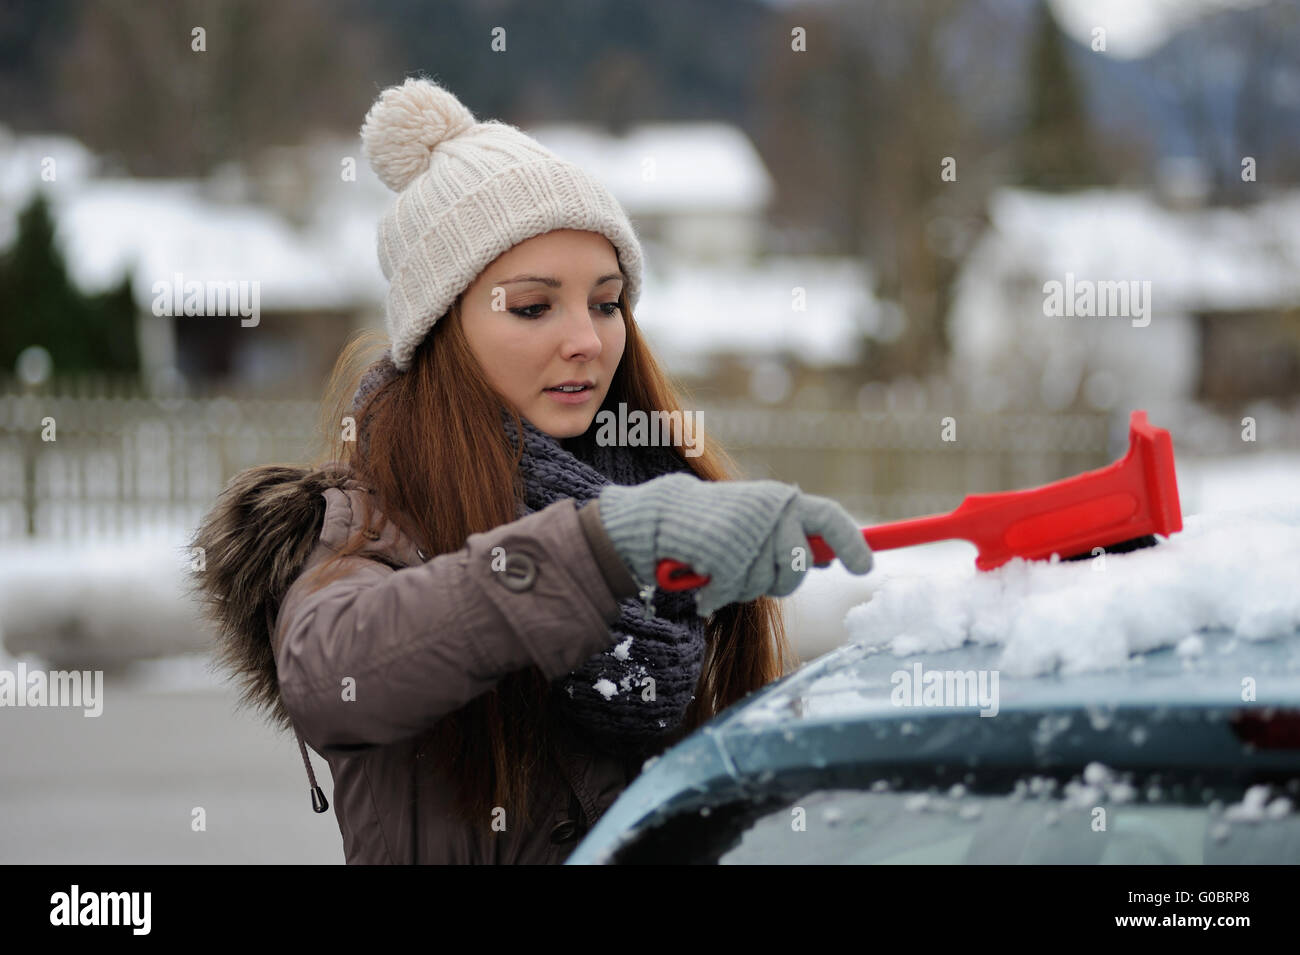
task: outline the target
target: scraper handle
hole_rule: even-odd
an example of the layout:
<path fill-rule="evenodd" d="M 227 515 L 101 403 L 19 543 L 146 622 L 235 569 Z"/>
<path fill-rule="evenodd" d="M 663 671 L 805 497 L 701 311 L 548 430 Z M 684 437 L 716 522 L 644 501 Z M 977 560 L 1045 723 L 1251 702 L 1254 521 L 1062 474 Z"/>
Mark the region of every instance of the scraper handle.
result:
<path fill-rule="evenodd" d="M 662 559 L 657 566 L 656 578 L 659 588 L 668 591 L 686 590 L 704 586 L 709 582 L 710 577 L 697 574 L 685 563 L 671 559 Z M 829 563 L 835 556 L 833 551 L 819 535 L 811 535 L 808 539 L 813 559 L 813 564 Z"/>
<path fill-rule="evenodd" d="M 862 528 L 864 540 L 873 551 L 903 547 L 945 539 L 961 533 L 965 522 L 963 515 L 953 513 L 905 520 Z M 657 566 L 656 577 L 659 588 L 669 591 L 688 590 L 708 584 L 709 577 L 695 573 L 687 564 L 671 559 L 662 559 Z M 835 553 L 820 535 L 810 535 L 807 539 L 810 547 L 813 565 L 825 565 L 835 559 Z"/>

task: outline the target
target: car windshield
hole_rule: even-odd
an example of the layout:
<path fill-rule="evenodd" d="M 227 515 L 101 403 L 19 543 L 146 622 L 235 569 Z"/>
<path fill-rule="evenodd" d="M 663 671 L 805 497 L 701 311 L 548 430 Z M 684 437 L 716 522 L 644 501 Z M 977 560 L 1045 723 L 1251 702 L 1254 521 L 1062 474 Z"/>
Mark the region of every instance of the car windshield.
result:
<path fill-rule="evenodd" d="M 1268 785 L 1214 789 L 1181 785 L 1162 787 L 1158 780 L 1095 785 L 1081 781 L 1059 790 L 1052 779 L 1033 777 L 1004 792 L 968 792 L 960 785 L 945 791 L 872 791 L 832 789 L 814 791 L 760 816 L 739 834 L 739 841 L 715 860 L 721 864 L 813 863 L 818 864 L 1190 864 L 1293 863 L 1300 855 L 1300 814 L 1294 810 L 1294 795 Z"/>

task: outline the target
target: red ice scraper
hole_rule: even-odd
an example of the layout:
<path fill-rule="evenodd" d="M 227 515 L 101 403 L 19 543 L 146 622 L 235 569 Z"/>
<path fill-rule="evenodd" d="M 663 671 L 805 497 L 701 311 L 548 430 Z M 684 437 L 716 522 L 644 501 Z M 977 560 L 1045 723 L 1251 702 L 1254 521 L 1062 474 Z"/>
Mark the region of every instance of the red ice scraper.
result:
<path fill-rule="evenodd" d="M 873 552 L 954 538 L 972 541 L 978 549 L 976 565 L 979 570 L 991 570 L 1014 558 L 1045 559 L 1056 553 L 1067 559 L 1090 556 L 1094 548 L 1116 553 L 1155 544 L 1154 533 L 1166 536 L 1183 529 L 1170 432 L 1148 424 L 1145 410 L 1131 412 L 1129 450 L 1124 458 L 1105 467 L 1028 490 L 968 495 L 953 512 L 863 528 L 862 533 Z M 709 581 L 679 561 L 664 559 L 657 564 L 657 582 L 663 590 L 677 591 L 702 586 Z M 808 537 L 814 564 L 829 562 L 835 554 L 819 535 Z"/>

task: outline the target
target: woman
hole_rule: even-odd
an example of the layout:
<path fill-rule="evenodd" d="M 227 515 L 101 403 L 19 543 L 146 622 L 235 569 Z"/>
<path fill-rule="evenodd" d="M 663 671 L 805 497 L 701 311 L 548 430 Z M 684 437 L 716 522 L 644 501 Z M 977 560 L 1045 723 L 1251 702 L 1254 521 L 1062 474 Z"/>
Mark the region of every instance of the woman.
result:
<path fill-rule="evenodd" d="M 776 481 L 726 481 L 730 463 L 713 447 L 688 456 L 680 439 L 621 447 L 602 439 L 597 410 L 681 411 L 680 402 L 646 347 L 632 317 L 641 279 L 641 248 L 623 210 L 599 183 L 508 124 L 477 121 L 452 94 L 424 78 L 383 91 L 361 129 L 367 159 L 398 197 L 379 225 L 379 256 L 390 289 L 386 304 L 388 350 L 373 362 L 364 336 L 341 355 L 324 408 L 330 463 L 320 468 L 257 467 L 235 476 L 194 536 L 206 559 L 196 582 L 220 631 L 222 660 L 242 678 L 244 697 L 296 732 L 317 812 L 326 810 L 304 743 L 328 761 L 347 863 L 483 862 L 558 864 L 650 758 L 743 696 L 782 675 L 791 662 L 775 597 L 793 592 L 807 570 L 795 550 L 819 533 L 857 574 L 870 570 L 871 554 L 851 517 L 833 502 Z M 711 579 L 698 591 L 654 593 L 656 562 L 671 556 Z"/>

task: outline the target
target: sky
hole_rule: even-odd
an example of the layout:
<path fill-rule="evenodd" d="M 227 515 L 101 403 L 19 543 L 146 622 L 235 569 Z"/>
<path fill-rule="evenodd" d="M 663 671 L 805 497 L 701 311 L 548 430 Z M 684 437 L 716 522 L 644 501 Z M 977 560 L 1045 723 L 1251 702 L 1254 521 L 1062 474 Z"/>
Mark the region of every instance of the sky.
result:
<path fill-rule="evenodd" d="M 1101 27 L 1106 30 L 1106 54 L 1119 59 L 1139 58 L 1153 52 L 1181 27 L 1201 16 L 1229 9 L 1243 9 L 1265 5 L 1274 0 L 1047 0 L 1062 28 L 1080 43 L 1090 46 L 1094 28 Z"/>
<path fill-rule="evenodd" d="M 1079 42 L 1090 45 L 1095 27 L 1106 28 L 1106 54 L 1118 59 L 1139 58 L 1152 52 L 1181 27 L 1200 16 L 1228 9 L 1243 9 L 1265 5 L 1277 0 L 1045 0 L 1052 9 L 1063 29 Z M 770 7 L 791 9 L 822 4 L 824 0 L 760 0 Z M 869 7 L 872 0 L 857 0 Z"/>

